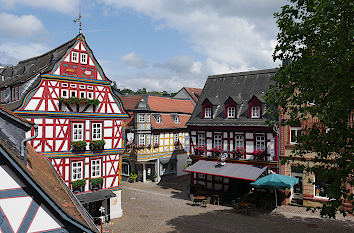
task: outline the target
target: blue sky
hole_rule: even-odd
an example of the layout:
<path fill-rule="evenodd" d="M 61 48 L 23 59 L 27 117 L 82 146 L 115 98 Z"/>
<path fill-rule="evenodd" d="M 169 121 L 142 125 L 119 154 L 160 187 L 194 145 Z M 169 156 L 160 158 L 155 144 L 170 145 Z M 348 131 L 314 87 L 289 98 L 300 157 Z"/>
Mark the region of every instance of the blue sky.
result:
<path fill-rule="evenodd" d="M 273 15 L 286 2 L 279 0 L 226 0 L 222 1 L 212 0 L 90 0 L 0 0 L 0 64 L 15 64 L 20 60 L 41 54 L 73 38 L 78 32 L 78 26 L 72 22 L 81 10 L 83 17 L 83 32 L 90 47 L 109 78 L 117 82 L 119 88 L 126 88 L 135 89 L 145 87 L 149 90 L 158 90 L 177 91 L 183 86 L 202 88 L 208 75 L 277 67 L 279 63 L 274 63 L 271 56 L 276 42 L 277 29 Z"/>

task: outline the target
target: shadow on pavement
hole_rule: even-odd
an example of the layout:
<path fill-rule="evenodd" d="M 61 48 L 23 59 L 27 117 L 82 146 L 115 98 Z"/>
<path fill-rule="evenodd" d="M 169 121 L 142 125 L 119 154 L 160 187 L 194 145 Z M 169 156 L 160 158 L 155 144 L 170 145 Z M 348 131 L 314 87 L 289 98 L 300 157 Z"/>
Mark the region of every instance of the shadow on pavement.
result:
<path fill-rule="evenodd" d="M 157 184 L 160 188 L 165 189 L 172 189 L 176 191 L 171 191 L 172 196 L 171 197 L 179 199 L 188 200 L 189 200 L 188 194 L 189 176 L 187 175 L 183 175 L 185 176 L 178 176 L 180 177 L 172 176 L 164 176 L 160 179 L 162 180 Z"/>

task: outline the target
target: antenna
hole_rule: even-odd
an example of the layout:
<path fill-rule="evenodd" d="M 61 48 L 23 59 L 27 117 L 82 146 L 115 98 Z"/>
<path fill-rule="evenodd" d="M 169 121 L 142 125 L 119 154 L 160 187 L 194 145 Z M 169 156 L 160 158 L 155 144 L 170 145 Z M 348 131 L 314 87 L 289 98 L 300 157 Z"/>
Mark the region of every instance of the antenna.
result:
<path fill-rule="evenodd" d="M 73 20 L 74 23 L 79 23 L 79 32 L 81 35 L 82 31 L 82 20 L 81 22 L 82 15 L 81 17 L 81 12 L 79 12 L 79 14 L 78 18 Z"/>

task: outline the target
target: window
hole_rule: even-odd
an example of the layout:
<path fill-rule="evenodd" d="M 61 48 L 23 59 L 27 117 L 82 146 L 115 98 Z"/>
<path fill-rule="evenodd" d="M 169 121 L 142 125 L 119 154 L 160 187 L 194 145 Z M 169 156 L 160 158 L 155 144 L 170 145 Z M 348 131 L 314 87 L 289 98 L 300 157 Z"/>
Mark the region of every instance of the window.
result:
<path fill-rule="evenodd" d="M 198 134 L 198 146 L 205 146 L 205 134 Z"/>
<path fill-rule="evenodd" d="M 86 89 L 85 85 L 80 85 L 80 89 Z"/>
<path fill-rule="evenodd" d="M 201 179 L 205 179 L 206 175 L 205 177 L 205 174 L 201 173 L 198 173 L 198 178 Z"/>
<path fill-rule="evenodd" d="M 326 179 L 324 179 L 320 174 L 322 173 L 315 173 L 315 177 L 314 175 L 315 180 L 314 191 L 315 191 L 314 195 L 317 197 L 319 197 L 328 198 L 326 194 L 325 193 L 325 189 L 329 188 L 328 187 L 328 182 Z M 332 181 L 330 180 L 328 181 L 330 182 Z"/>
<path fill-rule="evenodd" d="M 68 84 L 66 83 L 62 83 L 62 87 L 68 87 Z"/>
<path fill-rule="evenodd" d="M 92 92 L 88 92 L 87 95 L 88 100 L 89 99 L 93 99 L 93 93 Z"/>
<path fill-rule="evenodd" d="M 70 93 L 70 97 L 76 97 L 76 91 L 75 90 L 71 90 Z"/>
<path fill-rule="evenodd" d="M 149 123 L 151 122 L 151 115 L 150 114 L 146 114 L 146 122 Z"/>
<path fill-rule="evenodd" d="M 12 101 L 19 100 L 19 86 L 14 86 L 16 87 L 12 87 L 11 90 L 11 99 Z"/>
<path fill-rule="evenodd" d="M 83 179 L 83 163 L 82 161 L 78 161 L 76 162 L 72 162 L 72 181 L 79 180 L 79 179 Z"/>
<path fill-rule="evenodd" d="M 77 87 L 76 84 L 70 84 L 71 89 L 72 88 L 76 88 Z"/>
<path fill-rule="evenodd" d="M 5 102 L 6 94 L 6 90 L 4 89 L 2 90 L 0 90 L 0 102 Z"/>
<path fill-rule="evenodd" d="M 179 123 L 179 116 L 178 115 L 174 115 L 172 116 L 175 123 Z"/>
<path fill-rule="evenodd" d="M 178 142 L 179 141 L 179 137 L 178 133 L 174 133 L 174 142 Z"/>
<path fill-rule="evenodd" d="M 72 52 L 72 62 L 78 63 L 78 52 Z"/>
<path fill-rule="evenodd" d="M 129 176 L 130 174 L 130 168 L 129 163 L 125 162 L 122 162 L 122 175 Z"/>
<path fill-rule="evenodd" d="M 211 108 L 205 108 L 204 117 L 205 118 L 211 118 Z"/>
<path fill-rule="evenodd" d="M 92 123 L 92 140 L 101 140 L 102 138 L 102 123 Z"/>
<path fill-rule="evenodd" d="M 87 89 L 92 90 L 93 90 L 93 86 L 87 86 Z"/>
<path fill-rule="evenodd" d="M 66 98 L 68 98 L 68 91 L 66 90 L 60 90 L 62 91 L 61 96 L 61 97 Z"/>
<path fill-rule="evenodd" d="M 154 145 L 159 145 L 159 135 L 158 134 L 154 134 L 153 137 L 153 141 Z"/>
<path fill-rule="evenodd" d="M 74 123 L 72 124 L 73 130 L 72 141 L 80 141 L 84 140 L 84 129 L 83 131 L 84 127 L 84 123 Z"/>
<path fill-rule="evenodd" d="M 96 159 L 98 160 L 91 160 L 91 177 L 93 178 L 102 176 L 101 175 L 101 159 Z"/>
<path fill-rule="evenodd" d="M 244 136 L 242 135 L 235 135 L 235 148 L 244 148 Z"/>
<path fill-rule="evenodd" d="M 296 144 L 297 142 L 297 137 L 301 135 L 301 127 L 290 127 L 290 144 Z"/>
<path fill-rule="evenodd" d="M 222 135 L 216 134 L 214 136 L 214 147 L 221 147 L 222 149 Z"/>
<path fill-rule="evenodd" d="M 80 60 L 81 64 L 87 64 L 87 54 L 85 53 L 81 53 L 81 62 Z"/>
<path fill-rule="evenodd" d="M 86 92 L 82 91 L 80 93 L 80 98 L 85 98 L 85 93 Z"/>
<path fill-rule="evenodd" d="M 159 113 L 158 115 L 154 115 L 154 120 L 155 118 L 156 123 L 161 123 L 161 116 Z"/>
<path fill-rule="evenodd" d="M 145 121 L 145 114 L 138 114 L 138 122 L 140 123 L 144 123 Z"/>
<path fill-rule="evenodd" d="M 255 149 L 259 149 L 263 151 L 267 150 L 266 149 L 265 142 L 265 136 L 256 136 L 256 142 Z"/>
<path fill-rule="evenodd" d="M 145 134 L 139 134 L 138 137 L 138 145 L 140 146 L 144 146 L 145 144 Z"/>
<path fill-rule="evenodd" d="M 235 107 L 228 107 L 228 113 L 227 114 L 228 118 L 235 118 Z"/>
<path fill-rule="evenodd" d="M 260 118 L 260 110 L 259 106 L 252 106 L 251 111 L 251 118 Z"/>

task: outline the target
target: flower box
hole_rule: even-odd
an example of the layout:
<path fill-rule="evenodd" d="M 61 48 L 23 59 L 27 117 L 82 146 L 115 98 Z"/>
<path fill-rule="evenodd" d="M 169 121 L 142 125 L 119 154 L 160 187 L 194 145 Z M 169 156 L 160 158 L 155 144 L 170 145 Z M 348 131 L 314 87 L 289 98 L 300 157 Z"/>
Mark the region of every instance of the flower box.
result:
<path fill-rule="evenodd" d="M 214 147 L 210 150 L 213 152 L 214 156 L 216 156 L 220 155 L 223 151 L 221 147 Z"/>
<path fill-rule="evenodd" d="M 154 148 L 158 148 L 159 146 L 158 142 L 157 144 L 156 142 L 154 145 Z"/>
<path fill-rule="evenodd" d="M 255 158 L 263 160 L 267 155 L 266 151 L 260 150 L 261 149 L 256 149 L 253 153 L 253 154 L 255 157 Z"/>
<path fill-rule="evenodd" d="M 90 190 L 95 191 L 101 189 L 103 184 L 103 178 L 101 177 L 97 178 L 94 178 L 90 179 Z"/>
<path fill-rule="evenodd" d="M 245 154 L 245 149 L 243 148 L 237 148 L 236 149 L 232 149 L 234 150 L 231 152 L 234 156 L 234 158 L 238 159 L 244 156 Z"/>
<path fill-rule="evenodd" d="M 139 145 L 138 144 L 137 149 L 144 149 L 145 147 L 145 145 Z"/>
<path fill-rule="evenodd" d="M 90 146 L 90 150 L 102 150 L 104 149 L 105 141 L 103 140 L 96 140 L 94 141 L 90 141 L 89 148 Z"/>
<path fill-rule="evenodd" d="M 83 192 L 86 184 L 86 180 L 84 179 L 79 179 L 81 180 L 72 181 L 71 184 L 72 189 L 74 193 Z"/>
<path fill-rule="evenodd" d="M 71 142 L 71 149 L 74 151 L 81 151 L 86 150 L 86 148 L 87 142 L 85 141 L 73 141 L 75 142 Z"/>
<path fill-rule="evenodd" d="M 150 144 L 146 146 L 148 147 L 146 148 L 149 148 L 150 150 L 151 146 Z"/>
<path fill-rule="evenodd" d="M 100 102 L 98 99 L 94 99 L 82 98 L 74 97 L 66 98 L 60 97 L 59 99 L 58 97 L 59 103 L 70 104 L 82 105 L 83 104 L 91 104 L 95 106 L 97 106 L 101 103 Z"/>
<path fill-rule="evenodd" d="M 195 150 L 195 154 L 198 155 L 203 155 L 205 153 L 206 147 L 204 146 L 199 146 L 194 149 Z"/>

